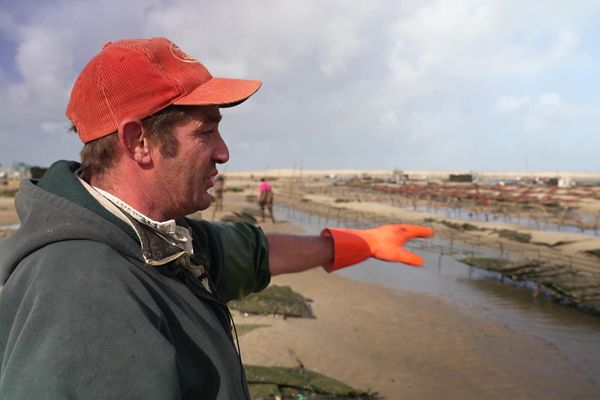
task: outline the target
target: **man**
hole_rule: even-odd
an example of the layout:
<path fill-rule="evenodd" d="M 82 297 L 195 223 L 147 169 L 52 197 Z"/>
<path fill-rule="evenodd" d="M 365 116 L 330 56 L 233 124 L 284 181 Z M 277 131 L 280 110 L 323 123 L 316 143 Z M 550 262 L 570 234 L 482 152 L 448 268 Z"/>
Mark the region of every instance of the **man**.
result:
<path fill-rule="evenodd" d="M 274 197 L 273 193 L 272 186 L 265 178 L 261 178 L 261 183 L 259 186 L 259 197 L 258 201 L 261 212 L 261 219 L 264 223 L 265 219 L 265 207 L 268 210 L 270 218 L 274 224 L 275 220 L 273 212 L 273 203 Z"/>
<path fill-rule="evenodd" d="M 52 165 L 41 180 L 24 182 L 15 200 L 22 227 L 0 246 L 0 399 L 74 398 L 79 399 L 249 399 L 242 365 L 231 332 L 231 318 L 225 302 L 267 287 L 271 275 L 301 271 L 323 265 L 329 272 L 372 257 L 418 265 L 423 260 L 400 247 L 408 238 L 429 236 L 433 233 L 424 227 L 392 225 L 365 231 L 326 229 L 320 237 L 265 236 L 260 229 L 247 223 L 231 224 L 191 220 L 184 216 L 209 207 L 212 198 L 207 192 L 218 172 L 217 165 L 227 162 L 230 154 L 219 132 L 220 108 L 240 104 L 259 89 L 259 81 L 214 78 L 201 64 L 165 38 L 110 42 L 85 66 L 73 87 L 66 113 L 84 144 L 81 164 L 61 160 Z"/>
<path fill-rule="evenodd" d="M 217 210 L 218 211 L 223 211 L 223 200 L 225 181 L 225 177 L 222 175 L 218 175 L 214 181 L 214 197 L 213 201 L 214 205 L 213 214 L 213 220 Z"/>

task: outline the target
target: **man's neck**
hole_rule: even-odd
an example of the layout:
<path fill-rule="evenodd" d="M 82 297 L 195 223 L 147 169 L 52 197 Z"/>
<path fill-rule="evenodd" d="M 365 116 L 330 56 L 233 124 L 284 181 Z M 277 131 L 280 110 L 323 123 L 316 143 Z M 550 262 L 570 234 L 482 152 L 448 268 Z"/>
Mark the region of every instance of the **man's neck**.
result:
<path fill-rule="evenodd" d="M 153 220 L 161 222 L 177 218 L 170 217 L 166 211 L 157 203 L 156 199 L 162 198 L 153 194 L 151 190 L 147 189 L 153 185 L 146 184 L 144 179 L 136 174 L 124 174 L 119 175 L 128 177 L 124 182 L 122 178 L 116 181 L 108 174 L 100 177 L 92 177 L 88 183 L 93 186 L 111 194 L 126 203 Z"/>

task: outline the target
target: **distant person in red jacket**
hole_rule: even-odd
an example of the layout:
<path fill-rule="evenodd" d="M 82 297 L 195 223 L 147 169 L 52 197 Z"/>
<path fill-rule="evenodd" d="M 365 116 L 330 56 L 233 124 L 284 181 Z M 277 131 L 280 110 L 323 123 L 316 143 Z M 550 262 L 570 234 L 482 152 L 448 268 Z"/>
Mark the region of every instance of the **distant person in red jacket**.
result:
<path fill-rule="evenodd" d="M 273 212 L 273 200 L 274 196 L 271 184 L 267 182 L 265 178 L 261 178 L 261 183 L 259 186 L 260 193 L 259 194 L 259 204 L 261 211 L 261 218 L 264 223 L 265 219 L 265 207 L 268 209 L 270 218 L 274 224 L 275 220 Z"/>

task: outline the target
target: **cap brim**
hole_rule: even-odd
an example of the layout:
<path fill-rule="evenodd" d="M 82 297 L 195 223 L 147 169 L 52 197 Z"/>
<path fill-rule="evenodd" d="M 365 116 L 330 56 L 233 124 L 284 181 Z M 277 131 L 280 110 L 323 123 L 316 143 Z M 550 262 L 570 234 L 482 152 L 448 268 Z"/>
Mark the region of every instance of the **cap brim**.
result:
<path fill-rule="evenodd" d="M 224 78 L 211 78 L 210 80 L 196 88 L 194 91 L 176 100 L 171 104 L 178 105 L 218 105 L 221 107 L 231 107 L 240 104 L 254 94 L 261 86 L 261 81 L 255 80 L 247 80 Z"/>

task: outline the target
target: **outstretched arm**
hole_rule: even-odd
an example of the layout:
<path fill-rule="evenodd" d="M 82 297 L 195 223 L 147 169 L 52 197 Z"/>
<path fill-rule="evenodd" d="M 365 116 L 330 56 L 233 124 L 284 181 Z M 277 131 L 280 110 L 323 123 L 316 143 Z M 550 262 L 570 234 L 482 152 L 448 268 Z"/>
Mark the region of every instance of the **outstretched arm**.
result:
<path fill-rule="evenodd" d="M 331 264 L 334 256 L 333 249 L 333 241 L 330 237 L 318 236 L 301 236 L 274 234 L 272 235 L 267 235 L 269 246 L 269 268 L 272 275 L 287 273 L 301 272 L 312 268 Z"/>
<path fill-rule="evenodd" d="M 404 249 L 403 244 L 412 238 L 424 238 L 433 236 L 434 232 L 430 228 L 414 225 L 391 224 L 372 229 L 360 230 L 330 228 L 324 229 L 320 236 L 268 235 L 270 271 L 272 275 L 287 273 L 299 272 L 319 266 L 323 266 L 329 272 L 356 264 L 370 257 L 376 258 L 381 260 L 399 262 L 418 267 L 424 263 L 421 257 Z"/>

